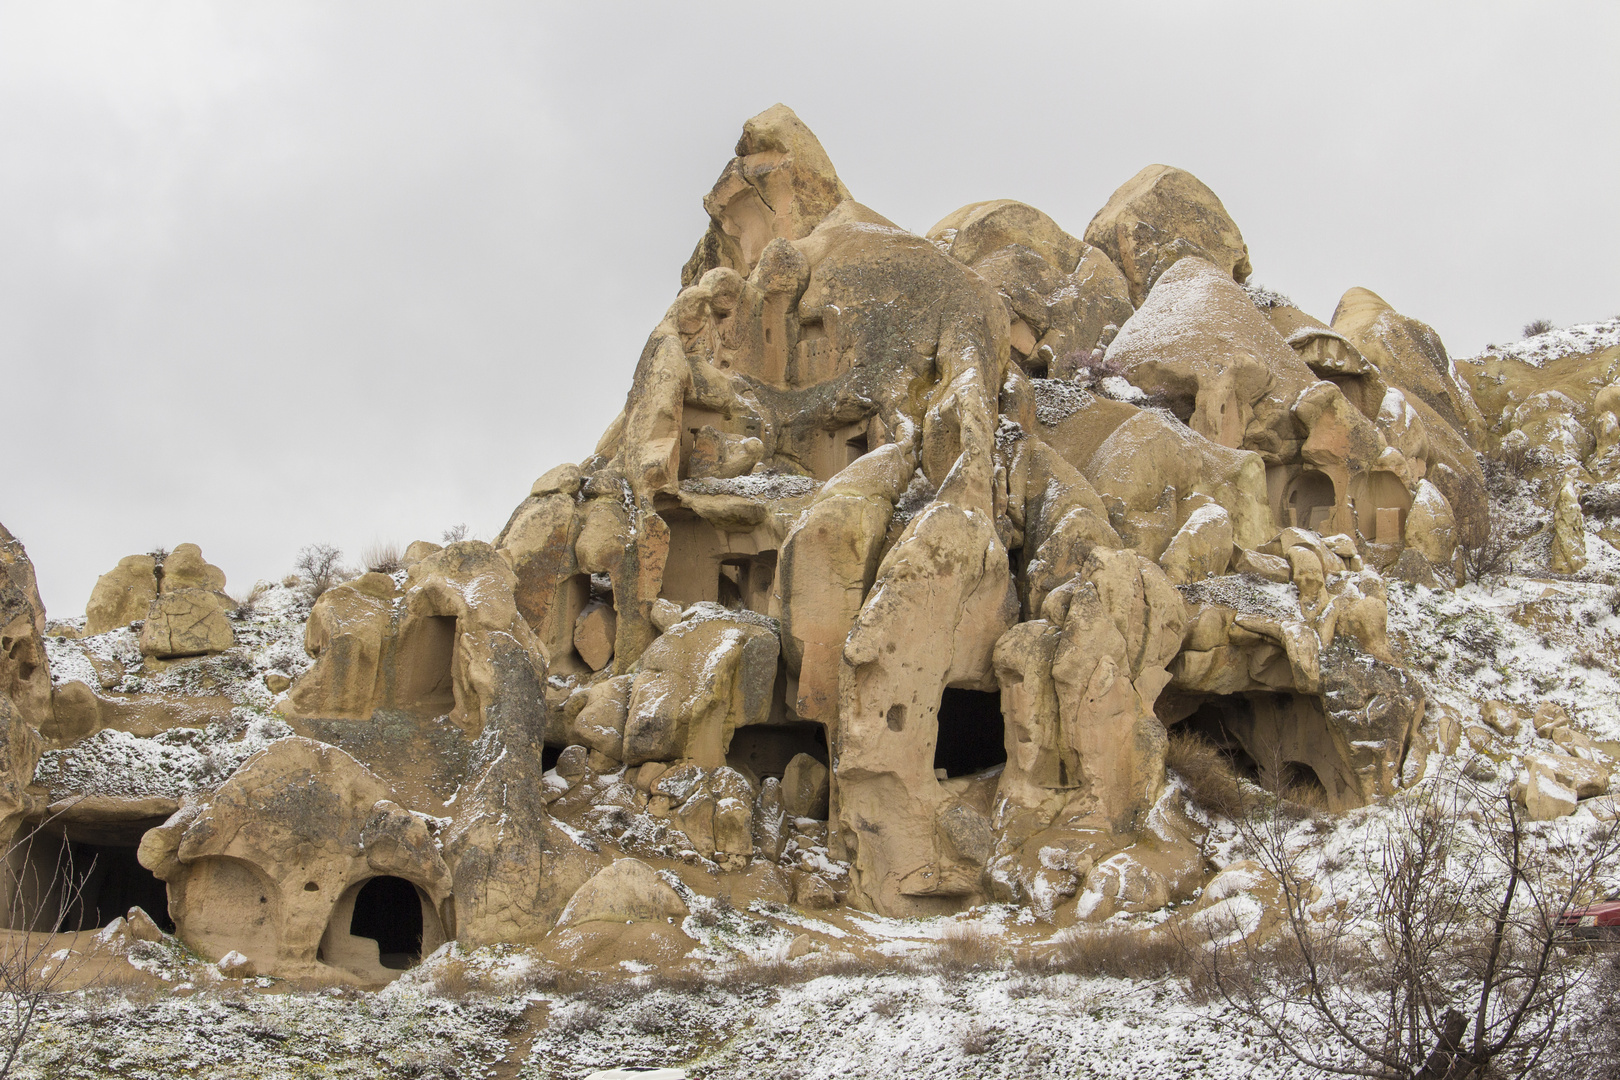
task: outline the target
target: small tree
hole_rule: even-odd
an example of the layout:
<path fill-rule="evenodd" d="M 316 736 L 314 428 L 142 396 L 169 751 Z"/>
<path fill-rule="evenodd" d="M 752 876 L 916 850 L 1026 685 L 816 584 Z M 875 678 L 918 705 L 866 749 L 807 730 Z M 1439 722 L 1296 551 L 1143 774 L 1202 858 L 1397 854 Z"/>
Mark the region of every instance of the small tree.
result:
<path fill-rule="evenodd" d="M 1457 547 L 1463 578 L 1469 583 L 1480 584 L 1507 573 L 1512 567 L 1513 542 L 1499 515 L 1492 511 L 1488 516 L 1482 529 L 1470 536 L 1465 529 Z"/>
<path fill-rule="evenodd" d="M 295 570 L 304 582 L 308 597 L 311 603 L 329 589 L 349 577 L 348 569 L 341 564 L 342 552 L 336 546 L 326 543 L 319 543 L 306 546 L 301 550 L 295 563 Z"/>
<path fill-rule="evenodd" d="M 1246 845 L 1279 883 L 1285 919 L 1276 940 L 1264 944 L 1218 927 L 1189 950 L 1205 981 L 1224 1002 L 1268 1034 L 1282 1050 L 1319 1073 L 1391 1080 L 1476 1080 L 1523 1077 L 1534 1068 L 1560 1029 L 1569 992 L 1588 967 L 1584 957 L 1565 954 L 1557 919 L 1572 903 L 1586 899 L 1620 852 L 1620 833 L 1612 823 L 1596 826 L 1587 846 L 1577 851 L 1526 825 L 1521 808 L 1506 794 L 1486 796 L 1459 780 L 1432 785 L 1400 801 L 1373 865 L 1370 911 L 1359 917 L 1331 909 L 1354 898 L 1321 897 L 1289 842 L 1290 822 L 1274 809 L 1238 823 Z"/>

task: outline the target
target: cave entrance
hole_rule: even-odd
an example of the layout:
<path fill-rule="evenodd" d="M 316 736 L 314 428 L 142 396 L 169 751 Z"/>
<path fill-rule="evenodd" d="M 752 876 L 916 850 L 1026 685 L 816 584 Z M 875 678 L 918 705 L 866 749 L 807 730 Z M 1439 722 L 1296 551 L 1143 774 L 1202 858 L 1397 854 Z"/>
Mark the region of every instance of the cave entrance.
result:
<path fill-rule="evenodd" d="M 1155 711 L 1167 728 L 1193 732 L 1215 747 L 1229 762 L 1235 774 L 1298 803 L 1338 811 L 1364 804 L 1360 782 L 1342 738 L 1330 729 L 1319 698 L 1296 693 L 1255 691 L 1223 696 L 1161 694 Z"/>
<path fill-rule="evenodd" d="M 1337 503 L 1336 494 L 1332 480 L 1322 472 L 1305 468 L 1290 486 L 1284 501 L 1290 525 L 1322 532 L 1328 529 L 1330 520 Z"/>
<path fill-rule="evenodd" d="M 98 930 L 135 907 L 141 907 L 162 930 L 173 933 L 174 925 L 168 909 L 167 886 L 136 859 L 140 836 L 145 830 L 89 828 L 63 831 L 37 827 L 15 846 L 8 864 L 8 885 L 11 895 L 9 918 L 12 930 L 71 932 Z"/>
<path fill-rule="evenodd" d="M 749 725 L 735 729 L 726 757 L 728 766 L 740 769 L 745 768 L 760 780 L 771 778 L 781 779 L 789 762 L 800 753 L 808 754 L 825 766 L 829 760 L 825 728 L 820 722 L 800 721 L 790 723 Z"/>
<path fill-rule="evenodd" d="M 943 692 L 938 712 L 938 728 L 934 761 L 935 774 L 946 779 L 976 774 L 1006 763 L 1005 730 L 999 691 L 986 692 L 948 687 Z"/>
<path fill-rule="evenodd" d="M 367 880 L 355 895 L 348 933 L 355 938 L 368 938 L 376 941 L 380 966 L 396 971 L 408 969 L 420 960 L 422 951 L 423 926 L 422 902 L 415 886 L 404 879 L 392 876 L 380 876 Z"/>

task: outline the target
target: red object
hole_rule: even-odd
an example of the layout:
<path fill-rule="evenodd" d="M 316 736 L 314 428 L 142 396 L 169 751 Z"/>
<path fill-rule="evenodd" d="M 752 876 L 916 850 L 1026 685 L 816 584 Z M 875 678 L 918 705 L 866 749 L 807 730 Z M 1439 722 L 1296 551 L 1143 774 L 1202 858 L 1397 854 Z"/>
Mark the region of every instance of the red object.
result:
<path fill-rule="evenodd" d="M 1620 896 L 1596 903 L 1569 909 L 1559 916 L 1557 923 L 1559 929 L 1568 931 L 1574 938 L 1589 939 L 1620 938 Z"/>

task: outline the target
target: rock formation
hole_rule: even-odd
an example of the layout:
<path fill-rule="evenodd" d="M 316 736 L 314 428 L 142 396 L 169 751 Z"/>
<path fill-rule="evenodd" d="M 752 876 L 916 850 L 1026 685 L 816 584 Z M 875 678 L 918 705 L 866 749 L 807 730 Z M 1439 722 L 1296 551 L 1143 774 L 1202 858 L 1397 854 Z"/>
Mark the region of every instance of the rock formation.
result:
<path fill-rule="evenodd" d="M 1000 899 L 1061 925 L 1188 900 L 1209 880 L 1202 819 L 1165 768 L 1169 731 L 1197 731 L 1264 788 L 1308 787 L 1335 811 L 1391 795 L 1429 753 L 1424 689 L 1390 646 L 1386 574 L 1448 586 L 1491 528 L 1481 451 L 1511 452 L 1513 439 L 1556 450 L 1543 470 L 1555 570 L 1585 560 L 1582 495 L 1620 475 L 1620 392 L 1533 395 L 1459 371 L 1434 333 L 1362 288 L 1348 292 L 1329 326 L 1264 290 L 1246 289 L 1248 246 L 1217 197 L 1187 172 L 1155 165 L 1125 183 L 1077 239 L 1037 209 L 1009 199 L 969 204 L 917 237 L 855 200 L 804 123 L 780 105 L 746 122 L 734 156 L 702 202 L 710 221 L 634 368 L 624 406 L 589 456 L 541 474 L 492 543 L 411 544 L 397 573 L 368 572 L 323 592 L 301 617 L 303 655 L 262 651 L 250 692 L 229 681 L 243 613 L 195 545 L 126 558 L 97 582 L 74 655 L 90 674 L 50 684 L 43 613 L 21 545 L 0 532 L 0 815 L 11 832 L 73 797 L 68 832 L 131 846 L 167 890 L 166 916 L 197 952 L 260 972 L 376 983 L 447 939 L 467 945 L 566 939 L 579 956 L 628 941 L 678 949 L 686 906 L 671 885 L 695 871 L 717 890 L 816 908 L 840 903 L 895 916 L 943 914 Z M 1520 790 L 1534 817 L 1564 812 L 1608 783 L 1572 758 L 1531 762 Z M 197 757 L 126 777 L 111 762 L 135 739 Z"/>

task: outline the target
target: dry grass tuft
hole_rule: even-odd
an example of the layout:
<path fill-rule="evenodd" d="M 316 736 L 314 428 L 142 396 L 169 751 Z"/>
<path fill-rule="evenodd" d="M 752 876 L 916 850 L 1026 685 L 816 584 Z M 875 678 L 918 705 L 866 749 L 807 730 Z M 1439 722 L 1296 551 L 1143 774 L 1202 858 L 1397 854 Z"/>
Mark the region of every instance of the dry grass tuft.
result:
<path fill-rule="evenodd" d="M 451 956 L 437 964 L 431 975 L 430 988 L 434 996 L 450 1001 L 463 1002 L 475 997 L 492 994 L 498 990 L 486 973 L 457 956 Z"/>
<path fill-rule="evenodd" d="M 1004 943 L 995 931 L 981 923 L 956 923 L 947 927 L 938 942 L 925 955 L 923 964 L 933 969 L 954 974 L 970 971 L 1003 967 L 1007 960 Z"/>
<path fill-rule="evenodd" d="M 1109 928 L 1070 933 L 1044 957 L 1033 958 L 1031 964 L 1042 972 L 1135 979 L 1176 977 L 1188 974 L 1192 967 L 1186 945 L 1168 932 Z"/>
<path fill-rule="evenodd" d="M 1209 812 L 1235 820 L 1246 816 L 1251 808 L 1252 800 L 1226 757 L 1210 742 L 1196 733 L 1178 728 L 1170 731 L 1165 765 L 1177 774 L 1186 786 L 1194 804 Z"/>
<path fill-rule="evenodd" d="M 392 574 L 404 568 L 401 550 L 395 542 L 375 541 L 363 549 L 361 559 L 368 572 Z"/>

